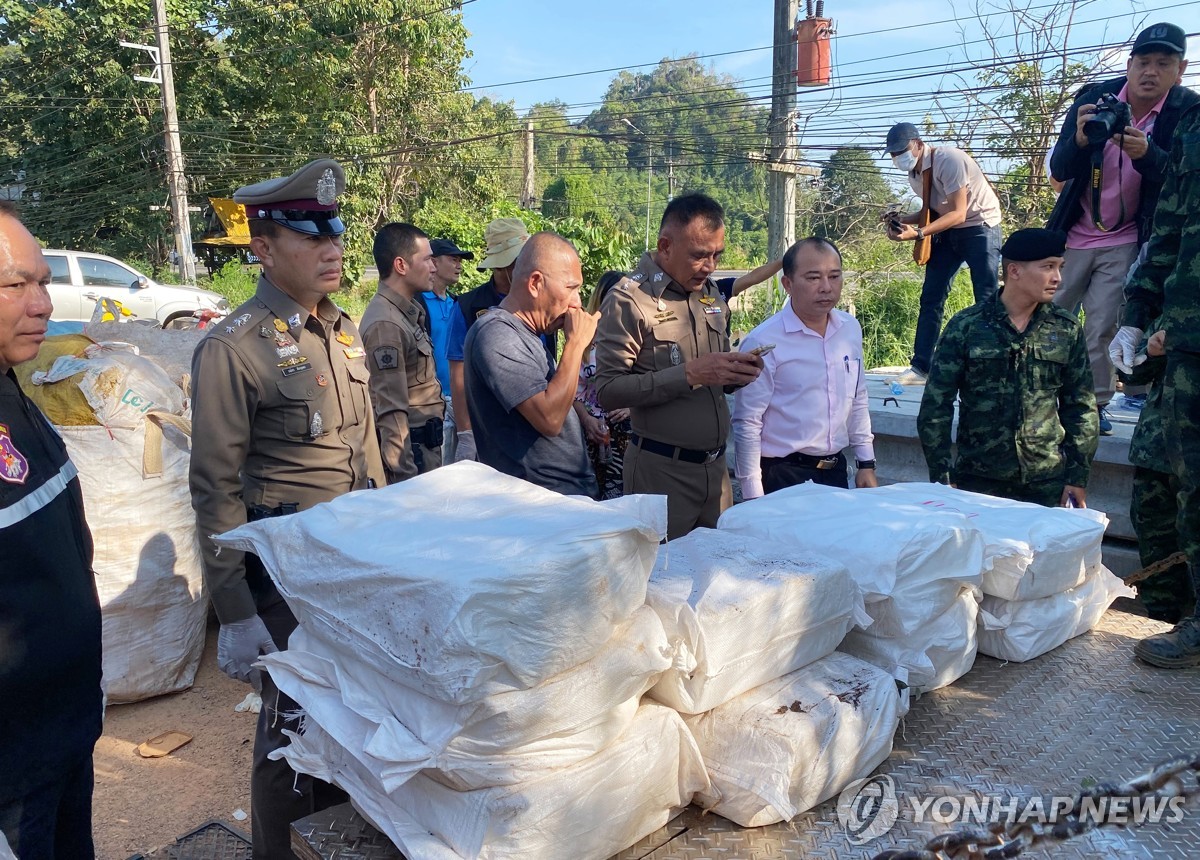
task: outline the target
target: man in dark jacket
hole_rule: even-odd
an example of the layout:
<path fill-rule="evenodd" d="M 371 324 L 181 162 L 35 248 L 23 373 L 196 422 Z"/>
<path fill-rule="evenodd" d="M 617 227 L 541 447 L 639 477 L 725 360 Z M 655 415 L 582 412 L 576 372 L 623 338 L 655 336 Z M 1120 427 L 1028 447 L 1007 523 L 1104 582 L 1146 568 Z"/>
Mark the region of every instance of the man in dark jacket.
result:
<path fill-rule="evenodd" d="M 1115 376 L 1106 355 L 1118 323 L 1126 277 L 1140 247 L 1148 238 L 1167 163 L 1172 138 L 1182 112 L 1200 97 L 1179 83 L 1187 66 L 1184 30 L 1172 24 L 1156 24 L 1143 30 L 1134 41 L 1125 76 L 1085 87 L 1077 97 L 1064 122 L 1050 161 L 1052 178 L 1066 182 L 1047 227 L 1068 233 L 1062 284 L 1054 300 L 1057 305 L 1077 314 L 1080 305 L 1085 313 L 1085 330 L 1102 435 L 1113 432 L 1104 411 L 1115 393 Z M 1099 170 L 1100 182 L 1096 190 L 1091 189 L 1093 172 Z"/>
<path fill-rule="evenodd" d="M 13 367 L 36 357 L 53 307 L 46 287 L 52 275 L 37 243 L 7 203 L 0 200 L 0 847 L 6 841 L 22 860 L 91 860 L 94 856 L 91 825 L 93 783 L 92 752 L 102 725 L 101 656 L 101 615 L 92 566 L 92 542 L 84 517 L 79 479 L 61 438 L 18 385 Z"/>

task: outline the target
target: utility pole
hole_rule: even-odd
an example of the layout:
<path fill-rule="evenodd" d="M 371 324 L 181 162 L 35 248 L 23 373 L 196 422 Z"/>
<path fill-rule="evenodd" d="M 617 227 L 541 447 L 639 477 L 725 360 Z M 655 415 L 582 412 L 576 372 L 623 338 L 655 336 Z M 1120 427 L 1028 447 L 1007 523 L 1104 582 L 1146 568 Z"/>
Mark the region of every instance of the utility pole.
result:
<path fill-rule="evenodd" d="M 647 138 L 647 188 L 645 234 L 645 250 L 649 250 L 651 207 L 652 197 L 652 181 L 653 177 L 652 150 L 652 144 Z M 621 122 L 640 135 L 647 137 L 646 133 L 636 126 L 626 118 L 621 118 Z"/>
<path fill-rule="evenodd" d="M 155 66 L 155 73 L 151 76 L 133 76 L 136 80 L 160 85 L 165 127 L 165 139 L 168 161 L 168 189 L 176 251 L 180 261 L 180 275 L 185 283 L 196 284 L 196 279 L 186 187 L 186 175 L 180 140 L 169 41 L 169 32 L 165 0 L 153 0 L 157 46 L 152 46 L 122 41 L 118 43 L 122 46 L 147 52 Z"/>
<path fill-rule="evenodd" d="M 768 233 L 769 259 L 778 260 L 795 240 L 796 195 L 795 190 L 795 166 L 796 162 L 795 121 L 796 87 L 795 79 L 796 51 L 795 24 L 798 14 L 798 0 L 775 0 L 772 75 L 772 104 L 769 122 L 770 147 L 768 157 L 768 200 L 769 204 Z"/>
<path fill-rule="evenodd" d="M 534 209 L 536 195 L 535 182 L 534 124 L 532 120 L 528 120 L 525 127 L 524 138 L 523 187 L 520 204 L 523 209 Z"/>
<path fill-rule="evenodd" d="M 673 171 L 673 159 L 668 156 L 668 202 L 673 200 L 675 192 L 675 184 L 676 180 Z"/>

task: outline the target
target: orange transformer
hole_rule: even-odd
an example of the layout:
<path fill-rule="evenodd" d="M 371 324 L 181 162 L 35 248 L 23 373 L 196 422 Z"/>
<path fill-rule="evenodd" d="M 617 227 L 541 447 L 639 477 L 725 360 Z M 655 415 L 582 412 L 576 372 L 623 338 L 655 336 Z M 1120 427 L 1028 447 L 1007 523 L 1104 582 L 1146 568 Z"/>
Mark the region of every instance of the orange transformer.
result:
<path fill-rule="evenodd" d="M 833 19 L 814 16 L 798 20 L 796 27 L 797 51 L 796 78 L 798 88 L 830 85 L 832 68 L 831 57 L 831 36 L 833 32 Z"/>

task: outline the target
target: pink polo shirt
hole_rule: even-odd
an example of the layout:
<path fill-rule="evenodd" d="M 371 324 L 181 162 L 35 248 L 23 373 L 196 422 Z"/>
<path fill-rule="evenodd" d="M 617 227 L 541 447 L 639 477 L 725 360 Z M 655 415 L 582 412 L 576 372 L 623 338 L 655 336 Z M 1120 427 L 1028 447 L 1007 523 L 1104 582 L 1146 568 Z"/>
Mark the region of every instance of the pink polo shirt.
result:
<path fill-rule="evenodd" d="M 1123 201 L 1126 219 L 1117 229 L 1106 232 L 1099 230 L 1093 222 L 1092 195 L 1090 184 L 1085 185 L 1080 196 L 1084 215 L 1068 230 L 1066 246 L 1073 249 L 1091 249 L 1117 246 L 1136 243 L 1138 236 L 1136 215 L 1138 210 L 1141 180 L 1141 174 L 1133 167 L 1131 159 L 1111 140 L 1105 144 L 1103 151 L 1103 181 L 1100 198 L 1101 215 L 1104 223 L 1111 226 L 1117 222 Z M 1166 99 L 1165 94 L 1142 118 L 1133 118 L 1133 126 L 1149 135 Z M 1122 101 L 1126 101 L 1127 89 L 1125 85 L 1117 96 Z"/>

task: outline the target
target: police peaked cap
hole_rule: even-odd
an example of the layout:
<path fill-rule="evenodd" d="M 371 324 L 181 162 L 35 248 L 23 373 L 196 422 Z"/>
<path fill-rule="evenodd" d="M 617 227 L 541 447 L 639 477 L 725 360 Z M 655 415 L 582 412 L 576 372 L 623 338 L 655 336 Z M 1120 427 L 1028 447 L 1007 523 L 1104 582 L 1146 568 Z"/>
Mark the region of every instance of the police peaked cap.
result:
<path fill-rule="evenodd" d="M 248 219 L 271 221 L 301 234 L 338 236 L 346 231 L 338 213 L 337 197 L 345 191 L 345 174 L 342 166 L 332 159 L 319 159 L 310 162 L 288 176 L 266 180 L 239 188 L 233 195 L 234 202 L 244 205 Z"/>

